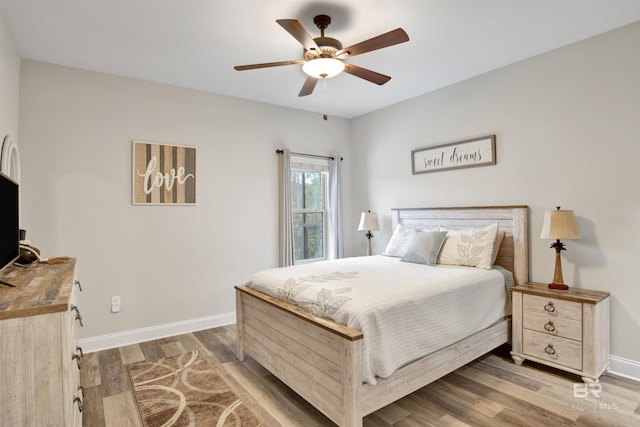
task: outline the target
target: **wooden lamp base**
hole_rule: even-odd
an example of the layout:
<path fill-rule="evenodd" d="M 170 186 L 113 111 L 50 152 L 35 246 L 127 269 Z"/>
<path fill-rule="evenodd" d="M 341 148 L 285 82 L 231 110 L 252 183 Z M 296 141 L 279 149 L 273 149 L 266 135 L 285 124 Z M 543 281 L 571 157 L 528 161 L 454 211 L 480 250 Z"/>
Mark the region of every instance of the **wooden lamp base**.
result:
<path fill-rule="evenodd" d="M 567 290 L 569 289 L 568 285 L 564 284 L 562 272 L 561 259 L 560 250 L 556 249 L 555 268 L 553 282 L 547 285 L 549 289 L 563 290 Z M 559 244 L 559 239 L 558 242 Z"/>
<path fill-rule="evenodd" d="M 373 237 L 373 233 L 372 235 L 371 231 L 367 231 L 366 235 L 367 239 L 367 256 L 371 256 L 372 254 L 371 241 L 371 237 Z"/>

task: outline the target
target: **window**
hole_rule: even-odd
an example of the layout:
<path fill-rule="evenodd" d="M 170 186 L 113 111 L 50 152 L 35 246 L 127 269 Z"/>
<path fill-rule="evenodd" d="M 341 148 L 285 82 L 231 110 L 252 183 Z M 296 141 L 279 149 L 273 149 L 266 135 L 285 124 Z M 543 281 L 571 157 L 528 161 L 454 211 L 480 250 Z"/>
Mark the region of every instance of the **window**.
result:
<path fill-rule="evenodd" d="M 294 248 L 294 259 L 296 263 L 308 261 L 326 259 L 326 252 L 328 211 L 327 207 L 328 193 L 328 160 L 311 158 L 300 158 L 292 156 L 290 177 L 291 181 L 291 200 Z"/>

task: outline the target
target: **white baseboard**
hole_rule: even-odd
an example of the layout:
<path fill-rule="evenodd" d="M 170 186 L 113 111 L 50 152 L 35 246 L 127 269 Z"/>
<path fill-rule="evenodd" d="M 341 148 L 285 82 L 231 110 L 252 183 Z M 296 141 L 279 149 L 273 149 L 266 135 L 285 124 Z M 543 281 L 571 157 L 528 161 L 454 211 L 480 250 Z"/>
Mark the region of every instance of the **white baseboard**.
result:
<path fill-rule="evenodd" d="M 640 362 L 627 359 L 611 355 L 610 358 L 610 367 L 609 372 L 612 374 L 633 380 L 640 382 Z"/>
<path fill-rule="evenodd" d="M 233 324 L 236 322 L 236 316 L 234 312 L 224 314 L 205 317 L 144 328 L 93 337 L 80 339 L 79 344 L 85 353 L 89 353 L 162 338 Z"/>

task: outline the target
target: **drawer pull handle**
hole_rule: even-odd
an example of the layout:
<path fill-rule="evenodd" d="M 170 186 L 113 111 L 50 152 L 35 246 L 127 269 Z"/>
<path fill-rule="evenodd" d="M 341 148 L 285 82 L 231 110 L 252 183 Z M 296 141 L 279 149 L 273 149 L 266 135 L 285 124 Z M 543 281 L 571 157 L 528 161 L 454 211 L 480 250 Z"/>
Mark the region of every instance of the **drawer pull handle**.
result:
<path fill-rule="evenodd" d="M 83 399 L 84 399 L 85 395 L 86 395 L 84 387 L 81 385 L 79 386 L 78 387 L 78 392 L 79 390 L 81 394 Z"/>
<path fill-rule="evenodd" d="M 73 305 L 71 305 L 71 311 L 76 311 L 76 314 L 75 319 L 79 321 L 80 326 L 83 327 L 82 317 L 77 306 Z"/>
<path fill-rule="evenodd" d="M 77 403 L 78 405 L 78 409 L 81 414 L 83 411 L 83 403 L 79 396 L 78 398 L 77 395 L 74 399 L 74 403 Z"/>
<path fill-rule="evenodd" d="M 557 331 L 552 321 L 549 321 L 548 323 L 544 325 L 544 328 L 548 333 L 553 334 L 557 334 Z"/>
<path fill-rule="evenodd" d="M 84 354 L 82 348 L 80 346 L 76 346 L 76 352 L 79 353 L 80 357 L 83 358 L 84 356 Z"/>
<path fill-rule="evenodd" d="M 544 351 L 548 354 L 550 358 L 555 359 L 559 358 L 558 357 L 558 355 L 554 348 L 552 344 L 548 344 Z"/>
<path fill-rule="evenodd" d="M 80 292 L 84 291 L 83 290 L 81 284 L 79 280 L 74 280 L 74 284 L 78 285 Z"/>
<path fill-rule="evenodd" d="M 548 304 L 544 306 L 545 311 L 546 311 L 551 314 L 557 314 L 557 311 L 553 304 L 553 302 L 549 302 Z"/>
<path fill-rule="evenodd" d="M 82 367 L 81 358 L 78 354 L 73 354 L 72 359 L 72 360 L 76 360 L 78 368 L 79 369 L 83 368 Z"/>

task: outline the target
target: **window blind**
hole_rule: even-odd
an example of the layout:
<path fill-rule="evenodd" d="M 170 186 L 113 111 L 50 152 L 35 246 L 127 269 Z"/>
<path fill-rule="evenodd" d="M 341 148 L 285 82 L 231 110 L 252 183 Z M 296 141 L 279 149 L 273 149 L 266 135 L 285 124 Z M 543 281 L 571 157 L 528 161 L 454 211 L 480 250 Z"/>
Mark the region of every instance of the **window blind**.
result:
<path fill-rule="evenodd" d="M 292 154 L 290 164 L 291 170 L 307 170 L 328 172 L 330 159 L 302 156 Z"/>

